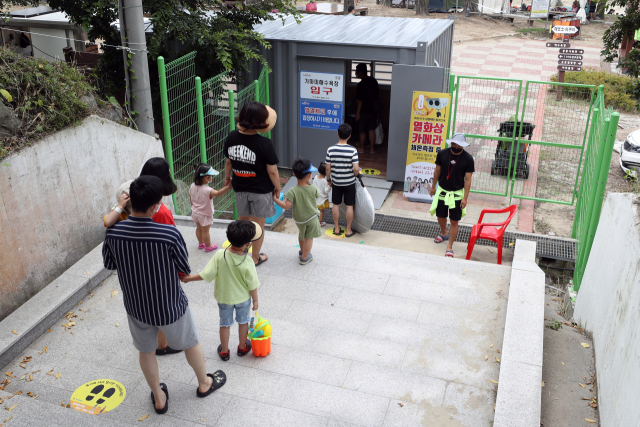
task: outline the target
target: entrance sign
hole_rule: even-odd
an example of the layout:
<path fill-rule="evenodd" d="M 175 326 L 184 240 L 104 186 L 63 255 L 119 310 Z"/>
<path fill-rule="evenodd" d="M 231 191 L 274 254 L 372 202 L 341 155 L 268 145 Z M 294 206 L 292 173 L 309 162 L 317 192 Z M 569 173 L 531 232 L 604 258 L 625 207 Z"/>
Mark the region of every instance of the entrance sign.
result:
<path fill-rule="evenodd" d="M 558 65 L 557 68 L 560 71 L 582 71 L 582 67 L 578 66 L 572 66 L 562 65 Z"/>
<path fill-rule="evenodd" d="M 583 65 L 582 61 L 564 60 L 558 60 L 558 65 L 578 66 L 582 66 Z"/>
<path fill-rule="evenodd" d="M 533 0 L 531 7 L 531 18 L 540 17 L 546 18 L 548 13 L 549 5 L 549 0 Z"/>
<path fill-rule="evenodd" d="M 414 91 L 412 99 L 410 127 L 404 185 L 404 196 L 420 200 L 431 201 L 432 197 L 428 194 L 433 186 L 437 184 L 433 180 L 436 155 L 445 147 L 448 131 L 450 95 L 446 93 L 439 93 Z"/>
<path fill-rule="evenodd" d="M 300 98 L 305 99 L 339 102 L 343 102 L 344 82 L 344 75 L 340 74 L 300 71 Z"/>
<path fill-rule="evenodd" d="M 552 28 L 552 32 L 558 34 L 574 34 L 578 32 L 578 28 L 574 26 L 553 26 Z"/>
<path fill-rule="evenodd" d="M 114 380 L 106 379 L 98 379 L 100 380 L 91 381 L 77 388 L 72 395 L 70 401 L 71 407 L 77 411 L 92 415 L 99 414 L 112 410 L 121 404 L 124 400 L 126 396 L 126 389 L 122 384 Z"/>
<path fill-rule="evenodd" d="M 339 103 L 335 103 L 300 100 L 300 127 L 319 129 L 332 130 L 337 131 L 339 126 L 342 122 L 342 110 L 343 104 Z"/>
<path fill-rule="evenodd" d="M 560 49 L 559 52 L 561 54 L 576 54 L 580 55 L 584 54 L 584 50 L 582 49 Z"/>
<path fill-rule="evenodd" d="M 556 42 L 547 42 L 546 45 L 546 47 L 556 48 L 568 48 L 570 47 L 570 43 Z M 563 52 L 563 50 L 569 50 L 567 49 L 561 49 L 560 52 L 561 53 L 570 53 L 568 52 Z"/>
<path fill-rule="evenodd" d="M 583 57 L 582 55 L 562 54 L 559 54 L 558 57 L 559 59 L 564 60 L 576 60 L 580 61 L 584 58 Z"/>

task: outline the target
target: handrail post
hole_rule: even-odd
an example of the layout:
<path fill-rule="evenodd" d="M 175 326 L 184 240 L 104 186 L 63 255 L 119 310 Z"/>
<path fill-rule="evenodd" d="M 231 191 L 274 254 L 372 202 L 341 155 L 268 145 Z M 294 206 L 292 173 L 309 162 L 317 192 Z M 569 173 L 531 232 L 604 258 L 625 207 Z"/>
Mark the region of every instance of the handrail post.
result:
<path fill-rule="evenodd" d="M 159 83 L 160 89 L 161 109 L 163 120 L 163 125 L 165 144 L 165 156 L 169 164 L 171 177 L 175 181 L 173 157 L 170 124 L 170 117 L 168 103 L 168 98 L 166 77 L 165 62 L 163 57 L 159 55 L 158 60 Z M 176 195 L 172 193 L 172 199 L 174 207 L 174 211 L 177 211 Z"/>
<path fill-rule="evenodd" d="M 198 131 L 199 135 L 200 155 L 202 163 L 207 163 L 206 146 L 205 130 L 203 108 L 203 104 L 201 84 L 201 77 L 195 77 L 195 85 L 196 93 L 197 109 Z"/>
<path fill-rule="evenodd" d="M 235 120 L 235 95 L 233 90 L 228 90 L 229 108 L 229 115 L 230 127 L 229 132 L 234 131 L 236 127 Z M 235 200 L 235 194 L 233 194 L 233 217 L 234 221 L 237 221 L 239 217 Z"/>

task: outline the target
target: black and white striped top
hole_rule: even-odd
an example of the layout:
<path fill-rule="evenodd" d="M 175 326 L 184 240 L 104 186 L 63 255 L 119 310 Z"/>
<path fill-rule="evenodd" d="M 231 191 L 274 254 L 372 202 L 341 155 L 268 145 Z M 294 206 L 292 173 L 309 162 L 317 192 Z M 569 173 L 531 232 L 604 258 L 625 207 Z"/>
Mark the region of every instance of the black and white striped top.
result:
<path fill-rule="evenodd" d="M 119 282 L 122 290 L 125 308 L 128 314 L 140 321 L 149 325 L 162 326 L 174 323 L 182 317 L 188 304 L 188 300 L 182 289 L 177 271 L 187 274 L 191 272 L 188 260 L 188 253 L 184 240 L 176 227 L 169 225 L 155 223 L 151 218 L 130 216 L 126 219 L 107 229 L 102 251 L 104 265 L 106 269 L 117 270 Z"/>
<path fill-rule="evenodd" d="M 358 154 L 356 148 L 350 145 L 345 144 L 345 145 L 336 144 L 328 148 L 325 162 L 330 165 L 330 169 L 332 185 L 339 186 L 347 186 L 355 183 L 356 179 L 354 173 L 354 163 L 359 163 Z"/>

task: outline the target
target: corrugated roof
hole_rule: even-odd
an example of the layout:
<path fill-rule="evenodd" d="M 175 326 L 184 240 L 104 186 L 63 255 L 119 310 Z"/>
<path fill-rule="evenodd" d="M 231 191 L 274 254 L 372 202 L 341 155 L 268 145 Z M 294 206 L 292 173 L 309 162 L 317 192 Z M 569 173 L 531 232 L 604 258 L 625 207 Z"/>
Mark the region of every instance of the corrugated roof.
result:
<path fill-rule="evenodd" d="M 454 20 L 380 17 L 370 17 L 366 16 L 350 17 L 339 15 L 303 15 L 300 25 L 291 17 L 287 18 L 283 26 L 281 19 L 266 22 L 253 28 L 268 40 L 292 41 L 334 44 L 349 44 L 353 45 L 415 48 L 418 42 L 432 42 L 444 31 L 453 24 Z"/>

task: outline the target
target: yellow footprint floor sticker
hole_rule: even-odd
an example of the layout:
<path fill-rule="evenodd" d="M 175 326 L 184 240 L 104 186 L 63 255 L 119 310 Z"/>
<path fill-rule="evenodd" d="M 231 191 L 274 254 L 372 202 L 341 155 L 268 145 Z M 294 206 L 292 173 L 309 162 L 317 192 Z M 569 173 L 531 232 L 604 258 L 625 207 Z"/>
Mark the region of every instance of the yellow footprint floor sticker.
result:
<path fill-rule="evenodd" d="M 369 169 L 362 169 L 362 173 L 366 175 L 371 175 L 376 176 L 381 175 L 381 171 L 380 170 L 368 168 Z"/>
<path fill-rule="evenodd" d="M 227 239 L 222 245 L 222 249 L 225 249 L 231 246 L 230 242 Z M 252 247 L 250 247 L 248 252 L 251 253 L 252 253 Z"/>
<path fill-rule="evenodd" d="M 99 379 L 87 383 L 77 388 L 72 395 L 70 403 L 72 408 L 78 411 L 89 414 L 100 414 L 112 410 L 121 404 L 124 400 L 126 396 L 126 389 L 122 384 L 116 381 L 108 379 Z"/>
<path fill-rule="evenodd" d="M 337 238 L 343 238 L 345 237 L 346 229 L 341 229 L 340 235 L 335 235 L 334 232 L 334 228 L 332 227 L 325 231 L 325 233 L 328 237 Z"/>

